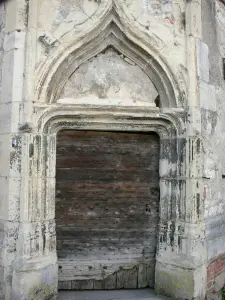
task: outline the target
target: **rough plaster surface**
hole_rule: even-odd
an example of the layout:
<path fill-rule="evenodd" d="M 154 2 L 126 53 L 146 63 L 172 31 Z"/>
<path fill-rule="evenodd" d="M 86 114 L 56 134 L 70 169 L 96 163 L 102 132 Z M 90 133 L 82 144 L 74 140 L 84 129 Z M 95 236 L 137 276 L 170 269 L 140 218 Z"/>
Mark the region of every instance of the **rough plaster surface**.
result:
<path fill-rule="evenodd" d="M 203 300 L 206 294 L 207 277 L 206 270 L 209 263 L 225 252 L 224 233 L 225 213 L 224 209 L 225 141 L 223 134 L 225 125 L 224 94 L 225 88 L 221 60 L 225 55 L 225 8 L 221 1 L 211 0 L 181 1 L 173 0 L 100 0 L 66 1 L 62 0 L 40 1 L 12 0 L 5 2 L 6 11 L 5 24 L 2 24 L 2 4 L 0 11 L 0 35 L 0 67 L 3 71 L 0 116 L 0 182 L 1 250 L 0 263 L 1 271 L 0 283 L 1 296 L 5 300 L 35 299 L 36 295 L 42 300 L 56 299 L 58 275 L 54 213 L 55 203 L 55 177 L 56 133 L 60 129 L 130 131 L 155 131 L 160 137 L 160 219 L 156 260 L 156 292 L 176 298 Z M 215 293 L 208 295 L 209 299 L 217 299 L 219 290 L 225 278 L 220 269 L 215 279 Z M 115 47 L 118 54 L 105 52 L 106 47 Z M 160 98 L 160 108 L 154 106 L 154 100 L 158 94 Z M 70 98 L 66 101 L 58 101 L 60 92 L 64 100 Z"/>
<path fill-rule="evenodd" d="M 224 28 L 225 22 L 225 5 L 219 1 L 204 1 L 202 4 L 202 11 L 204 16 L 203 23 L 203 42 L 208 46 L 209 67 L 209 72 L 204 72 L 210 76 L 201 77 L 200 89 L 203 95 L 205 90 L 208 89 L 208 95 L 205 96 L 201 106 L 202 140 L 202 147 L 203 152 L 202 156 L 203 184 L 203 199 L 205 203 L 206 239 L 208 267 L 207 286 L 208 290 L 207 295 L 208 299 L 220 298 L 220 291 L 225 283 L 224 279 L 225 273 L 224 267 L 219 265 L 221 255 L 225 252 L 225 234 L 224 230 L 225 214 L 224 196 L 225 190 L 224 177 L 225 157 L 223 148 L 225 141 L 223 132 L 225 124 L 224 96 L 225 84 L 223 70 L 223 59 L 225 55 L 225 32 Z M 215 266 L 213 275 L 209 273 L 214 263 Z"/>
<path fill-rule="evenodd" d="M 1 101 L 1 95 L 2 71 L 3 55 L 3 46 L 5 34 L 5 10 L 4 3 L 1 3 L 0 6 L 0 103 Z"/>
<path fill-rule="evenodd" d="M 206 104 L 202 109 L 202 132 L 203 138 L 202 142 L 203 146 L 203 166 L 205 205 L 205 215 L 207 226 L 207 231 L 208 259 L 212 259 L 221 254 L 225 251 L 224 233 L 223 229 L 225 217 L 224 195 L 225 189 L 224 181 L 223 177 L 225 168 L 225 157 L 223 147 L 225 141 L 223 133 L 225 124 L 224 121 L 225 117 L 224 100 L 225 82 L 223 78 L 223 70 L 222 59 L 225 55 L 225 32 L 224 28 L 225 20 L 225 7 L 219 1 L 215 3 L 215 8 L 210 1 L 206 1 L 203 5 L 203 9 L 205 17 L 205 25 L 203 33 L 204 42 L 209 46 L 209 59 L 210 67 L 209 78 L 210 88 L 214 90 L 211 95 L 207 100 L 210 105 Z M 215 23 L 218 26 L 210 26 Z"/>
<path fill-rule="evenodd" d="M 178 74 L 177 79 L 184 93 L 186 93 L 186 89 L 185 82 L 186 78 L 185 67 L 186 64 L 184 47 L 185 43 L 184 32 L 184 1 L 175 1 L 173 4 L 171 0 L 160 1 L 146 0 L 141 1 L 139 0 L 131 1 L 105 0 L 97 1 L 81 0 L 73 2 L 60 0 L 56 0 L 52 2 L 41 1 L 38 11 L 38 23 L 37 34 L 40 42 L 35 49 L 37 55 L 35 64 L 38 66 L 37 71 L 44 65 L 48 53 L 57 49 L 59 45 L 65 47 L 69 46 L 72 37 L 74 44 L 88 33 L 106 17 L 113 6 L 125 26 L 130 26 L 140 34 L 141 32 L 141 39 L 148 41 L 160 52 L 162 57 L 167 60 L 171 69 Z M 48 19 L 44 16 L 48 10 Z"/>
<path fill-rule="evenodd" d="M 135 63 L 122 55 L 117 54 L 113 49 L 108 49 L 104 54 L 100 54 L 92 60 L 80 66 L 69 79 L 63 89 L 60 98 L 73 98 L 75 104 L 77 99 L 84 101 L 89 98 L 90 105 L 98 103 L 98 99 L 110 99 L 118 102 L 118 106 L 121 103 L 125 105 L 127 101 L 131 105 L 148 105 L 148 103 L 154 104 L 155 99 L 158 95 L 158 92 L 149 78 Z"/>

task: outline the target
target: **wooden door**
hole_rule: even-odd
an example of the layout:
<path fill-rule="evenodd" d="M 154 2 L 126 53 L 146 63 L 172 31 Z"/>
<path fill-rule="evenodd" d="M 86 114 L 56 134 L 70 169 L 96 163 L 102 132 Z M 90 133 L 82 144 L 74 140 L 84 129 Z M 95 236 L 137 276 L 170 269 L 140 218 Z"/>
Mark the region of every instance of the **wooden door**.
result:
<path fill-rule="evenodd" d="M 58 134 L 57 147 L 56 192 L 56 213 L 57 247 L 59 263 L 59 289 L 110 289 L 152 287 L 154 283 L 155 257 L 157 237 L 159 210 L 159 139 L 157 134 L 116 132 L 76 131 L 63 131 Z"/>

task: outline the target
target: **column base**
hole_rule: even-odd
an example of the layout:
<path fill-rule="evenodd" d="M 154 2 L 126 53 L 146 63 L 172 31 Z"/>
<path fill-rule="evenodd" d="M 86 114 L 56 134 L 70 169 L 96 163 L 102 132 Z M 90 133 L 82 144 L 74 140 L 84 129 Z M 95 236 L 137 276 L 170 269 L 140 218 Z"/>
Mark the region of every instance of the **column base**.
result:
<path fill-rule="evenodd" d="M 190 266 L 185 266 L 185 264 L 181 266 L 174 264 L 169 264 L 161 261 L 157 261 L 156 264 L 155 290 L 158 295 L 164 295 L 175 299 L 204 300 L 206 291 L 206 266 L 204 265 L 198 267 Z"/>
<path fill-rule="evenodd" d="M 56 260 L 51 257 L 47 257 L 40 259 L 39 263 L 33 260 L 25 261 L 21 261 L 14 263 L 13 267 L 12 292 L 12 300 L 31 300 L 35 299 L 46 300 L 53 300 L 57 299 L 58 287 L 58 265 Z"/>

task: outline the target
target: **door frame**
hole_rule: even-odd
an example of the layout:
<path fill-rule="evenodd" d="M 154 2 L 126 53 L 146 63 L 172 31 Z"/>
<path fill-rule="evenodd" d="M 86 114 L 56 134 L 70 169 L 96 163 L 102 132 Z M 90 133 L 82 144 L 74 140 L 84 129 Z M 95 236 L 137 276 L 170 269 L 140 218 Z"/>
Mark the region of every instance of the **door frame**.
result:
<path fill-rule="evenodd" d="M 23 140 L 24 161 L 23 166 L 29 169 L 29 179 L 24 181 L 24 188 L 29 191 L 33 201 L 23 202 L 23 209 L 30 221 L 29 234 L 36 236 L 35 244 L 38 248 L 28 241 L 27 231 L 23 227 L 23 222 L 20 227 L 17 251 L 18 257 L 14 263 L 14 281 L 21 277 L 21 272 L 35 270 L 40 275 L 46 272 L 51 275 L 51 284 L 47 285 L 50 293 L 56 293 L 58 282 L 58 270 L 56 246 L 55 215 L 55 185 L 57 132 L 64 129 L 85 130 L 148 132 L 156 132 L 160 138 L 160 157 L 159 166 L 160 188 L 160 216 L 157 245 L 155 280 L 155 289 L 160 293 L 172 284 L 177 284 L 177 279 L 180 285 L 174 288 L 178 290 L 186 289 L 186 275 L 185 262 L 183 258 L 192 255 L 194 241 L 190 238 L 190 243 L 187 243 L 188 237 L 185 231 L 189 225 L 186 221 L 186 207 L 190 206 L 190 197 L 186 198 L 187 185 L 190 181 L 186 176 L 186 152 L 189 146 L 184 136 L 185 132 L 184 125 L 186 113 L 183 109 L 166 109 L 139 107 L 121 107 L 73 105 L 64 106 L 57 104 L 44 110 L 37 118 L 37 126 L 33 133 L 24 133 Z M 175 277 L 170 274 L 175 266 Z M 26 252 L 30 258 L 28 260 Z"/>

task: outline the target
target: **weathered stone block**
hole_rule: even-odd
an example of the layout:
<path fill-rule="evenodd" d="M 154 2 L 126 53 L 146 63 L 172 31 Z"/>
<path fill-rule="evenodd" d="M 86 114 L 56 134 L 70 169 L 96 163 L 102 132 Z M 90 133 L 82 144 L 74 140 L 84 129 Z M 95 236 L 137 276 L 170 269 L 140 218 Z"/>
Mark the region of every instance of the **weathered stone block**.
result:
<path fill-rule="evenodd" d="M 161 263 L 158 260 L 156 268 L 156 284 L 155 288 L 157 293 L 163 295 L 167 295 L 171 297 L 177 298 L 190 299 L 196 298 L 197 299 L 204 299 L 205 289 L 205 275 L 206 277 L 205 267 L 203 266 L 196 268 L 184 268 L 186 267 L 172 265 Z"/>
<path fill-rule="evenodd" d="M 14 133 L 18 131 L 19 121 L 20 120 L 21 104 L 18 102 L 13 103 L 13 104 L 9 102 L 10 103 L 0 104 L 0 132 L 4 134 L 10 133 Z"/>
<path fill-rule="evenodd" d="M 216 111 L 217 107 L 216 99 L 215 86 L 209 84 L 203 81 L 200 81 L 199 86 L 199 91 L 200 107 L 205 109 L 208 110 Z"/>
<path fill-rule="evenodd" d="M 209 82 L 209 52 L 208 47 L 202 40 L 198 39 L 196 39 L 196 50 L 197 68 L 197 75 L 199 80 L 202 81 Z"/>
<path fill-rule="evenodd" d="M 13 273 L 12 294 L 12 300 L 27 299 L 27 300 L 36 299 L 54 299 L 56 296 L 58 291 L 57 290 L 58 285 L 57 274 L 58 268 L 57 264 L 50 264 L 43 268 L 40 261 L 40 266 L 37 265 L 37 269 L 25 270 L 21 270 L 14 269 Z"/>

